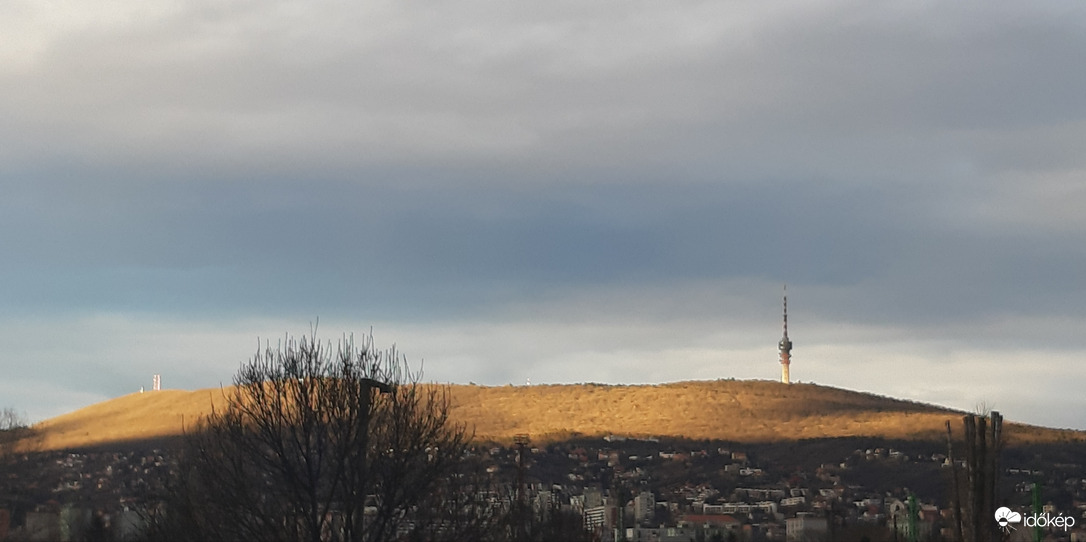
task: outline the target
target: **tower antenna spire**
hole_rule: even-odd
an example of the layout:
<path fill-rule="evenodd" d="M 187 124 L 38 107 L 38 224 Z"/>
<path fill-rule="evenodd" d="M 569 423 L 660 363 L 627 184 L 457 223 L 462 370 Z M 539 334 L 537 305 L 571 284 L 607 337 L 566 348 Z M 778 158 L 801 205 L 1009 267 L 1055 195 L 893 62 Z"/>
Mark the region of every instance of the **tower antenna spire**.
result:
<path fill-rule="evenodd" d="M 783 336 L 779 343 L 779 358 L 781 366 L 781 382 L 785 384 L 790 384 L 790 352 L 792 348 L 792 343 L 788 337 L 787 320 L 787 287 L 785 283 L 783 298 Z"/>
<path fill-rule="evenodd" d="M 787 288 L 786 283 L 783 288 L 783 327 L 784 337 L 787 338 L 787 329 L 788 325 L 787 312 Z"/>

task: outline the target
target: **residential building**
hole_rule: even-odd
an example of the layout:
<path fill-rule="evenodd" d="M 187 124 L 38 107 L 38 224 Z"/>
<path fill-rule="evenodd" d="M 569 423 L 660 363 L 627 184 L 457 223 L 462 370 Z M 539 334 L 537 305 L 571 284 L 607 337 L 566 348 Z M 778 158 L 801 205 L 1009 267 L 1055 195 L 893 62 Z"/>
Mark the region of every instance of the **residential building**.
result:
<path fill-rule="evenodd" d="M 826 539 L 828 535 L 828 523 L 826 517 L 818 517 L 801 514 L 796 517 L 786 519 L 786 540 L 789 542 L 820 542 Z"/>

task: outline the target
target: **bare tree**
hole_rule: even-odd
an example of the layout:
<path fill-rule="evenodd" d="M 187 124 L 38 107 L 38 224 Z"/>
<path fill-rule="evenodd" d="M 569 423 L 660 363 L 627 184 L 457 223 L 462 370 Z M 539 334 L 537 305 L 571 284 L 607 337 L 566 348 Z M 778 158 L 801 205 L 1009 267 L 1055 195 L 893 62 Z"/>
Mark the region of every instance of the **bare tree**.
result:
<path fill-rule="evenodd" d="M 385 541 L 428 533 L 425 539 L 462 539 L 487 528 L 479 519 L 484 506 L 470 498 L 457 475 L 471 435 L 449 419 L 449 398 L 445 387 L 420 383 L 420 372 L 412 373 L 396 350 L 377 351 L 369 336 L 356 345 L 353 338 L 342 338 L 335 347 L 312 336 L 296 340 L 288 338 L 276 348 L 267 347 L 242 366 L 228 395 L 228 407 L 210 414 L 189 436 L 167 498 L 156 525 L 159 538 L 278 540 L 289 541 Z"/>
<path fill-rule="evenodd" d="M 0 408 L 0 463 L 6 464 L 11 461 L 18 451 L 29 451 L 35 447 L 34 439 L 35 431 L 31 428 L 23 414 L 11 407 Z"/>
<path fill-rule="evenodd" d="M 23 508 L 31 501 L 31 490 L 26 477 L 30 467 L 24 459 L 27 455 L 39 451 L 42 443 L 41 432 L 30 426 L 25 415 L 12 407 L 0 408 L 0 508 Z"/>

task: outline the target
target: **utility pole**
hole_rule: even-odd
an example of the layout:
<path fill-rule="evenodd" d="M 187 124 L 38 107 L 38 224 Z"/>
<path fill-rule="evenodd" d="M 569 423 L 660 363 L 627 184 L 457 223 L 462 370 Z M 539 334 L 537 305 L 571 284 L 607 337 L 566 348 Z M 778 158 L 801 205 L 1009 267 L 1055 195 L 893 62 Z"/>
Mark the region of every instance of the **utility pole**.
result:
<path fill-rule="evenodd" d="M 908 542 L 918 542 L 919 540 L 918 530 L 919 524 L 918 520 L 919 518 L 919 508 L 914 494 L 910 494 L 908 498 L 908 522 L 907 526 L 908 530 Z"/>
<path fill-rule="evenodd" d="M 379 394 L 392 394 L 392 387 L 387 383 L 369 378 L 362 378 L 359 382 L 359 390 L 361 402 L 358 422 L 361 431 L 359 453 L 360 458 L 359 466 L 365 473 L 369 467 L 367 462 L 369 434 L 369 422 L 372 414 L 373 390 L 377 390 Z M 364 499 L 359 508 L 352 513 L 360 513 L 360 517 L 347 517 L 352 527 L 357 521 L 359 526 L 363 525 L 365 505 Z"/>
<path fill-rule="evenodd" d="M 1032 510 L 1035 517 L 1039 517 L 1043 510 L 1041 502 L 1040 485 L 1035 481 L 1032 486 Z M 1032 529 L 1032 540 L 1035 542 L 1041 542 L 1043 538 L 1043 533 L 1042 529 L 1039 525 L 1035 525 Z"/>
<path fill-rule="evenodd" d="M 952 499 L 955 541 L 959 542 L 963 542 L 963 520 L 960 496 L 959 480 L 957 468 L 957 463 L 954 457 L 952 441 L 951 423 L 948 419 L 946 422 L 947 442 L 947 460 L 950 464 L 952 481 Z"/>
<path fill-rule="evenodd" d="M 525 448 L 530 442 L 530 436 L 527 434 L 518 434 L 514 436 L 514 443 L 517 450 L 517 469 L 516 510 L 515 518 L 516 524 L 516 540 L 519 542 L 528 542 L 528 532 L 527 525 L 529 517 L 527 511 L 527 500 L 525 484 Z"/>
<path fill-rule="evenodd" d="M 368 449 L 368 444 L 369 430 L 368 426 L 371 415 L 372 401 L 372 391 L 376 389 L 380 393 L 389 394 L 393 391 L 389 384 L 369 378 L 363 378 L 360 382 L 361 403 L 360 424 L 362 430 L 361 437 L 361 457 L 363 469 L 366 465 L 366 456 Z"/>

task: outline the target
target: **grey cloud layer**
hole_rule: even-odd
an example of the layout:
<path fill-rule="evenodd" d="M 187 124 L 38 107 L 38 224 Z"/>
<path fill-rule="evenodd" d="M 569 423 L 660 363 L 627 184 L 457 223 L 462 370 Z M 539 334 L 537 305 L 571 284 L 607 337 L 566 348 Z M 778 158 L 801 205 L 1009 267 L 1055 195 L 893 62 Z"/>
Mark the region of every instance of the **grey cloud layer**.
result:
<path fill-rule="evenodd" d="M 254 317 L 304 322 L 317 316 L 388 322 L 444 337 L 465 320 L 499 335 L 487 322 L 576 322 L 601 326 L 656 325 L 703 350 L 681 354 L 707 360 L 712 340 L 747 342 L 710 331 L 714 325 L 776 326 L 778 284 L 788 281 L 805 307 L 795 318 L 840 341 L 848 357 L 881 340 L 912 341 L 917 353 L 982 345 L 1000 352 L 1082 352 L 1086 346 L 1072 331 L 1085 322 L 1086 206 L 1086 73 L 1081 68 L 1086 10 L 1074 3 L 881 5 L 859 2 L 768 4 L 627 2 L 522 4 L 471 2 L 423 6 L 408 3 L 120 2 L 93 10 L 75 2 L 48 7 L 29 2 L 0 6 L 0 247 L 0 315 L 10 321 L 123 314 L 163 321 L 242 321 Z M 618 334 L 570 344 L 601 357 L 600 376 L 630 374 L 612 366 Z M 512 377 L 518 371 L 458 343 L 457 360 Z M 113 377 L 125 371 L 91 355 L 78 361 Z M 680 353 L 681 344 L 648 344 L 632 350 Z M 571 362 L 531 355 L 522 361 L 568 368 Z M 518 327 L 510 335 L 530 346 L 539 338 Z M 24 366 L 22 379 L 48 376 Z M 833 350 L 810 335 L 803 344 Z"/>
<path fill-rule="evenodd" d="M 735 172 L 746 175 L 853 172 L 868 175 L 911 161 L 946 167 L 962 164 L 985 168 L 989 161 L 1030 162 L 1015 150 L 1022 141 L 999 141 L 1008 134 L 1082 120 L 1086 75 L 1074 68 L 1084 44 L 1081 14 L 1070 8 L 1001 8 L 928 5 L 900 9 L 843 3 L 767 8 L 747 13 L 733 5 L 596 5 L 560 4 L 541 9 L 498 8 L 488 3 L 418 9 L 392 3 L 373 8 L 326 4 L 302 10 L 285 3 L 222 5 L 193 3 L 140 24 L 88 26 L 46 42 L 30 64 L 5 71 L 5 104 L 20 134 L 5 145 L 36 157 L 64 154 L 86 162 L 184 168 L 189 160 L 219 168 L 294 167 L 305 169 L 394 162 L 457 164 L 499 159 L 522 164 L 573 163 L 608 167 L 633 162 L 680 167 L 704 175 L 724 162 Z M 1046 144 L 1046 154 L 1082 165 L 1063 145 Z"/>
<path fill-rule="evenodd" d="M 8 208 L 2 220 L 9 253 L 9 306 L 70 305 L 120 310 L 143 307 L 156 311 L 245 310 L 304 308 L 344 311 L 363 305 L 375 311 L 396 311 L 403 315 L 481 310 L 487 305 L 536 298 L 553 289 L 619 283 L 633 288 L 727 277 L 755 277 L 801 285 L 851 286 L 858 295 L 828 304 L 826 317 L 873 319 L 880 322 L 968 319 L 997 310 L 1039 315 L 1075 312 L 1082 295 L 1075 282 L 1084 251 L 1075 240 L 1026 233 L 1011 235 L 959 228 L 938 210 L 944 194 L 824 183 L 764 183 L 724 186 L 678 182 L 580 184 L 517 190 L 469 183 L 412 188 L 265 181 L 249 190 L 233 183 L 188 184 L 177 194 L 161 189 L 145 199 L 122 194 L 103 194 L 101 207 L 52 196 L 26 208 Z M 38 210 L 52 206 L 80 210 L 41 214 Z"/>

